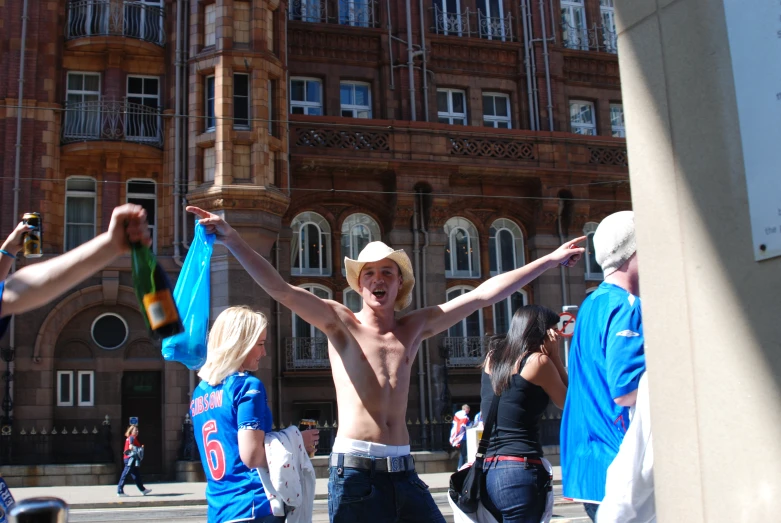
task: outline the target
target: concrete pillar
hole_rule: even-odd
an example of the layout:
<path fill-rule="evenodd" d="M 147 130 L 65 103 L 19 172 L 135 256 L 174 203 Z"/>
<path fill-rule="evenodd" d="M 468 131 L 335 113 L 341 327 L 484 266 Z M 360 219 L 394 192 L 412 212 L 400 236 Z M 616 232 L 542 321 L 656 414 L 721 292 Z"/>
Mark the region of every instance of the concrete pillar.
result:
<path fill-rule="evenodd" d="M 734 0 L 716 1 L 694 0 L 635 0 L 616 3 L 623 99 L 626 114 L 630 173 L 637 230 L 654 440 L 657 515 L 660 521 L 721 522 L 776 521 L 781 510 L 781 360 L 778 291 L 781 280 L 781 258 L 755 262 L 748 199 L 746 162 L 753 160 L 742 144 L 725 9 Z M 741 5 L 744 14 L 757 10 L 778 11 L 764 20 L 779 27 L 770 32 L 770 42 L 780 27 L 778 2 L 767 1 Z M 778 45 L 755 50 L 767 58 L 767 72 L 758 71 L 757 79 L 777 67 Z M 777 165 L 766 165 L 776 176 L 766 190 L 770 194 L 781 194 Z M 775 91 L 755 103 L 764 104 L 768 112 L 778 111 Z M 757 24 L 756 31 L 767 31 L 766 24 Z"/>

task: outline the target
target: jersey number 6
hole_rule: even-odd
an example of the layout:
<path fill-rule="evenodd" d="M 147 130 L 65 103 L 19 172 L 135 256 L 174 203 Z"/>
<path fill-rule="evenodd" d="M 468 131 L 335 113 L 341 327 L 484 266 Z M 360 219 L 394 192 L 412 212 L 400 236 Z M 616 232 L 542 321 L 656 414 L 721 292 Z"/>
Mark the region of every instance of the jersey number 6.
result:
<path fill-rule="evenodd" d="M 209 441 L 209 436 L 218 433 L 218 428 L 215 420 L 209 420 L 203 426 L 202 433 L 206 454 L 206 460 L 212 477 L 215 481 L 219 481 L 224 477 L 226 469 L 224 450 L 220 442 L 216 437 Z"/>

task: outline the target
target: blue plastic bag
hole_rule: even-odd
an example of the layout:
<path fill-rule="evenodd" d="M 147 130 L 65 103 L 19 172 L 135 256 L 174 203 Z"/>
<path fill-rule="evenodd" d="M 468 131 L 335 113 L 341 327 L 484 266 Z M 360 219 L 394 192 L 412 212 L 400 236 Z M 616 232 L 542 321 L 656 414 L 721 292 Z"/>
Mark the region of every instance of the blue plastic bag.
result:
<path fill-rule="evenodd" d="M 185 332 L 163 339 L 162 353 L 164 360 L 180 362 L 192 370 L 197 370 L 205 363 L 207 351 L 206 341 L 209 324 L 210 294 L 210 263 L 215 235 L 206 234 L 202 225 L 196 224 L 194 237 L 184 262 L 172 296 L 180 313 Z"/>

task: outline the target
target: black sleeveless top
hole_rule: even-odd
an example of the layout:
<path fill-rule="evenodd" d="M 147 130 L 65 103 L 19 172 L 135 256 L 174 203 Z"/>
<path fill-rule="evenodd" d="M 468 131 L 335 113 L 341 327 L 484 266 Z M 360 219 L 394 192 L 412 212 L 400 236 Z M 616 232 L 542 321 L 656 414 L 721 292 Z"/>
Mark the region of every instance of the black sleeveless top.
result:
<path fill-rule="evenodd" d="M 488 457 L 500 455 L 522 457 L 541 457 L 543 453 L 540 441 L 540 421 L 550 398 L 543 389 L 521 377 L 519 373 L 512 376 L 510 386 L 501 394 L 495 425 L 487 453 Z M 488 416 L 493 398 L 490 375 L 483 371 L 481 381 L 481 408 L 484 421 Z M 521 370 L 527 361 L 525 357 L 521 365 Z"/>

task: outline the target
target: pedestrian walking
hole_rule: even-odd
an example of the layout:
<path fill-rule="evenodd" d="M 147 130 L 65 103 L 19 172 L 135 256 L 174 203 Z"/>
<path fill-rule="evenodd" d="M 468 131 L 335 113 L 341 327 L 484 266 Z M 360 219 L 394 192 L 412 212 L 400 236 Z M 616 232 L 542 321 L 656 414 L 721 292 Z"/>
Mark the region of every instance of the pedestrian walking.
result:
<path fill-rule="evenodd" d="M 466 429 L 470 427 L 469 413 L 470 409 L 469 404 L 463 404 L 460 410 L 454 414 L 449 441 L 452 447 L 459 449 L 459 458 L 457 466 L 458 471 L 467 461 Z"/>
<path fill-rule="evenodd" d="M 124 467 L 120 477 L 117 489 L 117 497 L 126 497 L 124 490 L 125 483 L 128 476 L 132 478 L 140 492 L 145 496 L 151 493 L 152 489 L 147 489 L 143 484 L 142 478 L 139 470 L 144 454 L 144 447 L 138 438 L 139 430 L 137 425 L 130 425 L 127 429 L 125 433 L 126 438 L 123 451 L 123 457 Z"/>

